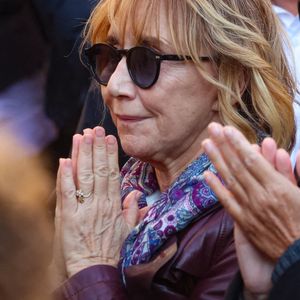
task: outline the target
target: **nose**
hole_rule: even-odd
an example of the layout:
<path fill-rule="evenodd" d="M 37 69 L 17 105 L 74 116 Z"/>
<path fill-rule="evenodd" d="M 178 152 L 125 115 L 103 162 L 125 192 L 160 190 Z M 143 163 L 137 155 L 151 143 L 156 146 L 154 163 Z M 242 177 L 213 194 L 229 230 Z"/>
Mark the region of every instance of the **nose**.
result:
<path fill-rule="evenodd" d="M 135 96 L 136 86 L 133 82 L 129 74 L 126 62 L 126 57 L 124 56 L 119 63 L 110 78 L 107 85 L 107 92 L 112 96 L 115 98 L 125 99 L 129 100 L 134 99 Z"/>

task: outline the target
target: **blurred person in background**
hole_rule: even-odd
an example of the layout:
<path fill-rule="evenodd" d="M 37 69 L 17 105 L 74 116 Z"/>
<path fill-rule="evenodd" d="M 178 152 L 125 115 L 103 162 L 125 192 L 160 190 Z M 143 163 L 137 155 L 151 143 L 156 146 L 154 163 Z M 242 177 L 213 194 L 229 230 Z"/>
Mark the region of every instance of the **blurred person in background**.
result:
<path fill-rule="evenodd" d="M 90 83 L 90 77 L 87 70 L 80 61 L 79 54 L 79 46 L 81 42 L 81 32 L 95 1 L 75 0 L 51 0 L 47 1 L 37 0 L 5 0 L 0 2 L 0 35 L 2 42 L 0 46 L 0 65 L 1 69 L 0 78 L 0 128 L 4 130 L 9 127 L 23 143 L 24 151 L 30 155 L 45 153 L 50 154 L 52 169 L 56 171 L 58 158 L 69 154 L 73 135 L 76 129 Z"/>
<path fill-rule="evenodd" d="M 58 135 L 56 140 L 48 149 L 52 155 L 54 165 L 53 169 L 57 170 L 57 166 L 58 158 L 68 156 L 71 147 L 72 137 L 76 130 L 89 88 L 90 84 L 90 76 L 87 70 L 80 60 L 79 51 L 79 47 L 82 41 L 81 37 L 81 33 L 93 7 L 97 1 L 93 0 L 31 0 L 34 6 L 39 22 L 44 34 L 45 39 L 48 44 L 48 66 L 46 88 L 45 110 L 47 114 L 54 122 L 58 130 Z M 86 117 L 93 123 L 96 115 L 97 121 L 94 126 L 98 125 L 100 119 L 98 116 L 101 112 L 101 108 L 98 107 Z M 78 131 L 82 132 L 81 127 Z"/>
<path fill-rule="evenodd" d="M 22 144 L 23 151 L 28 155 L 35 155 L 40 153 L 56 138 L 57 130 L 53 122 L 46 116 L 45 109 L 45 92 L 47 53 L 48 51 L 46 43 L 32 4 L 30 0 L 2 0 L 0 3 L 0 37 L 1 41 L 0 46 L 0 131 L 10 130 L 19 139 Z"/>
<path fill-rule="evenodd" d="M 10 135 L 1 131 L 0 134 L 1 145 L 0 150 L 0 299 L 11 300 L 48 300 L 50 293 L 51 275 L 48 271 L 48 266 L 51 260 L 52 251 L 52 226 L 50 226 L 46 200 L 52 186 L 50 176 L 46 171 L 40 160 L 36 158 L 28 158 L 23 152 L 23 146 L 20 142 L 15 140 L 15 132 Z"/>

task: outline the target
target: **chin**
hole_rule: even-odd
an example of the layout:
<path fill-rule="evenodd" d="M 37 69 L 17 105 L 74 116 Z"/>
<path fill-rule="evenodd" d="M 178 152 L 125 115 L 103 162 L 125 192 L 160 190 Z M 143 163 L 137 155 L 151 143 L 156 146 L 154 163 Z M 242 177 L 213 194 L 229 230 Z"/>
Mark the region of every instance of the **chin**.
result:
<path fill-rule="evenodd" d="M 143 143 L 140 139 L 126 138 L 122 137 L 120 138 L 122 147 L 125 153 L 130 156 L 133 157 L 137 158 L 143 161 L 148 161 L 151 156 L 150 153 L 149 144 L 147 143 Z"/>

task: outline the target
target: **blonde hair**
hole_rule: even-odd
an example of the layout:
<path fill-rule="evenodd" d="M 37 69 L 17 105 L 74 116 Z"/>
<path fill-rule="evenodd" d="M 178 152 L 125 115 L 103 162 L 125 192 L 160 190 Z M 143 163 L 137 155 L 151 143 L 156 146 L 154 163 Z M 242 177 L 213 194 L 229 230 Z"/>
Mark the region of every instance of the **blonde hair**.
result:
<path fill-rule="evenodd" d="M 219 114 L 223 123 L 233 125 L 243 132 L 251 142 L 257 142 L 260 135 L 271 135 L 276 141 L 279 147 L 290 149 L 293 144 L 295 132 L 295 126 L 292 102 L 294 98 L 295 86 L 284 52 L 284 34 L 274 14 L 269 0 L 169 0 L 163 2 L 166 7 L 168 21 L 173 43 L 177 54 L 191 56 L 200 73 L 218 88 Z M 133 36 L 138 44 L 144 31 L 150 24 L 156 24 L 156 30 L 159 38 L 159 11 L 162 0 L 103 0 L 95 8 L 87 24 L 85 32 L 85 42 L 93 44 L 99 42 L 105 42 L 110 28 L 117 28 L 124 41 L 128 21 L 132 27 Z M 211 59 L 218 71 L 218 78 L 213 78 L 205 72 L 199 57 L 204 48 L 211 50 Z"/>

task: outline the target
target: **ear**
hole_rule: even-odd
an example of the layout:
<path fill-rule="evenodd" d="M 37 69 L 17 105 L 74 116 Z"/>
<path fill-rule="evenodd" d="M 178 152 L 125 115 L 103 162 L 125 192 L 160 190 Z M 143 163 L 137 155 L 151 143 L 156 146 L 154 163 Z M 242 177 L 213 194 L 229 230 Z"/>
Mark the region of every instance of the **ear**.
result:
<path fill-rule="evenodd" d="M 217 112 L 219 112 L 219 103 L 218 96 L 215 100 L 215 101 L 212 106 L 212 111 Z"/>

